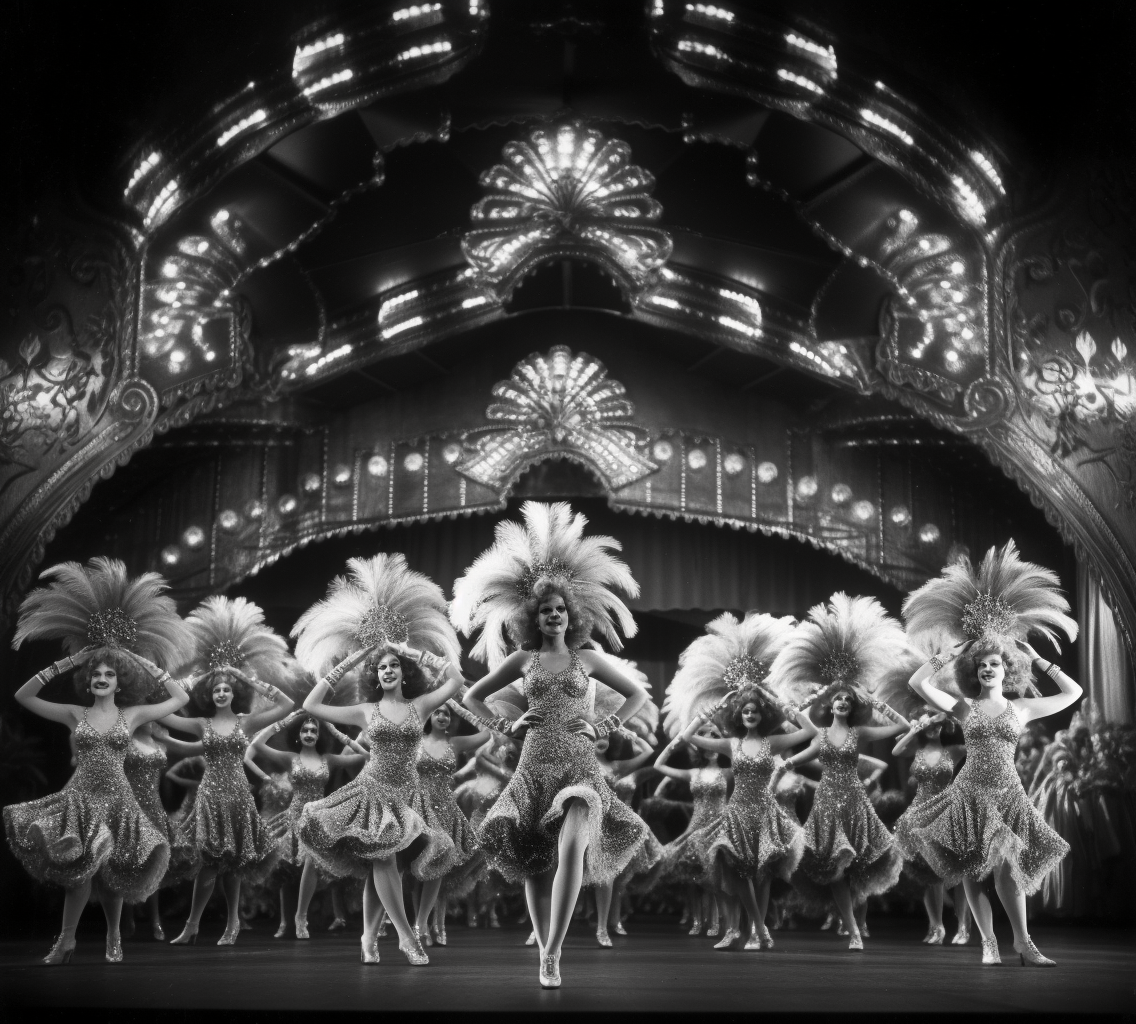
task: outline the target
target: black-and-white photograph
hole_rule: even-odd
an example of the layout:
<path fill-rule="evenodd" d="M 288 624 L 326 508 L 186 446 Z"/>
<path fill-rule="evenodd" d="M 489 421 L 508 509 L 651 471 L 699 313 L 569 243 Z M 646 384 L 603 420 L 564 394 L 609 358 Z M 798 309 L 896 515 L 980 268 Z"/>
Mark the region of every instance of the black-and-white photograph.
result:
<path fill-rule="evenodd" d="M 79 1010 L 100 1019 L 266 1020 L 351 1013 L 864 1014 L 1136 1014 L 1136 5 L 1120 0 L 1050 6 L 965 0 L 935 8 L 892 0 L 158 0 L 120 5 L 14 0 L 3 14 L 6 136 L 0 324 L 0 1013 L 14 1021 Z"/>

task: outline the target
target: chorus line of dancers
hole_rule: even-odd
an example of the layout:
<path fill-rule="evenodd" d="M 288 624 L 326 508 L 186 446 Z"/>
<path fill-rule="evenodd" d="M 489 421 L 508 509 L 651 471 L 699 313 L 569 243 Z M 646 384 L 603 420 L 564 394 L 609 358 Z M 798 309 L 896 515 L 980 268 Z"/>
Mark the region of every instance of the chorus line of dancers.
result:
<path fill-rule="evenodd" d="M 26 709 L 71 729 L 76 770 L 61 792 L 2 810 L 8 844 L 31 876 L 65 889 L 62 929 L 45 963 L 68 963 L 82 910 L 94 895 L 107 916 L 106 960 L 121 962 L 121 905 L 150 900 L 156 938 L 161 934 L 155 895 L 161 885 L 194 878 L 189 917 L 173 944 L 193 944 L 218 879 L 229 913 L 219 945 L 237 942 L 241 882 L 267 884 L 295 894 L 295 938 L 308 938 L 307 909 L 319 886 L 362 885 L 361 962 L 379 963 L 379 932 L 388 920 L 410 965 L 429 963 L 423 939 L 445 945 L 445 906 L 487 885 L 523 887 L 542 987 L 559 987 L 562 946 L 583 888 L 595 890 L 598 943 L 610 947 L 627 887 L 676 884 L 686 889 L 696 928 L 704 893 L 725 922 L 719 948 L 771 949 L 770 897 L 838 916 L 850 950 L 863 950 L 865 901 L 894 887 L 903 871 L 924 890 L 930 924 L 926 942 L 942 943 L 944 889 L 969 908 L 981 937 L 983 965 L 1001 962 L 986 883 L 991 881 L 1013 929 L 1013 946 L 1023 964 L 1051 965 L 1030 939 L 1025 901 L 1069 850 L 1026 796 L 1014 766 L 1015 745 L 1026 724 L 1074 704 L 1082 689 L 1027 641 L 1077 635 L 1054 573 L 1020 559 L 1012 541 L 974 565 L 962 558 L 906 598 L 901 625 L 872 598 L 837 594 L 798 621 L 757 613 L 718 616 L 683 653 L 661 711 L 668 742 L 655 752 L 660 714 L 634 665 L 610 655 L 636 627 L 623 598 L 639 591 L 613 537 L 585 535 L 586 519 L 563 504 L 525 503 L 522 522 L 501 523 L 493 543 L 455 584 L 452 599 L 397 554 L 355 559 L 293 627 L 293 651 L 248 600 L 212 596 L 183 620 L 157 573 L 130 578 L 122 563 L 102 558 L 53 566 L 23 603 L 14 645 L 33 639 L 61 640 L 65 656 L 24 683 L 15 696 Z M 896 738 L 895 755 L 912 754 L 917 796 L 890 831 L 881 820 L 860 777 L 863 743 Z M 694 812 L 684 833 L 662 846 L 630 803 L 639 776 L 650 769 L 690 786 Z M 204 769 L 187 812 L 167 815 L 157 794 L 167 749 L 203 761 Z M 821 770 L 805 821 L 792 810 L 795 770 L 814 760 Z M 476 682 L 462 678 L 458 632 L 476 640 L 470 654 L 489 670 Z M 77 702 L 44 700 L 40 689 L 66 673 L 73 675 Z M 461 755 L 471 755 L 475 775 L 452 788 Z M 679 749 L 698 751 L 690 769 L 670 764 Z M 408 915 L 403 882 L 410 871 L 418 903 Z M 953 722 L 964 744 L 944 747 L 942 729 Z M 264 780 L 258 810 L 245 767 Z M 329 775 L 359 771 L 327 796 Z M 297 749 L 271 745 L 287 729 Z M 458 735 L 456 717 L 473 724 L 474 735 Z M 874 779 L 887 765 L 868 757 Z M 323 752 L 330 737 L 342 753 Z"/>

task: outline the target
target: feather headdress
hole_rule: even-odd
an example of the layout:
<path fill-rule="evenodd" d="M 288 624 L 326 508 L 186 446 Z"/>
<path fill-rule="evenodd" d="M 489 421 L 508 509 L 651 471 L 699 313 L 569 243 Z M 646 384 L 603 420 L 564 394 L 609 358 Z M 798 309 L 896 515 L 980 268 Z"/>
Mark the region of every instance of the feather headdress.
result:
<path fill-rule="evenodd" d="M 706 634 L 695 639 L 680 655 L 678 670 L 668 688 L 663 706 L 665 731 L 672 737 L 683 731 L 698 713 L 715 707 L 723 698 L 747 684 L 761 683 L 766 679 L 772 664 L 794 629 L 793 617 L 777 618 L 765 613 L 749 613 L 741 622 L 731 613 L 724 613 L 706 625 Z"/>
<path fill-rule="evenodd" d="M 871 693 L 890 669 L 911 651 L 903 629 L 873 597 L 851 597 L 841 592 L 833 595 L 827 605 L 819 604 L 810 609 L 808 617 L 795 628 L 773 663 L 769 683 L 785 699 L 798 703 L 810 697 L 818 684 L 825 689 L 835 684 L 861 687 Z"/>
<path fill-rule="evenodd" d="M 946 634 L 956 642 L 967 639 L 1004 647 L 1013 647 L 1016 640 L 1025 640 L 1030 633 L 1041 633 L 1060 651 L 1057 634 L 1062 631 L 1071 641 L 1077 638 L 1078 624 L 1068 614 L 1070 605 L 1059 589 L 1060 580 L 1052 571 L 1021 559 L 1012 539 L 999 549 L 992 546 L 976 569 L 967 557 L 945 567 L 940 575 L 909 594 L 904 603 L 903 613 L 908 632 L 917 641 L 929 634 Z"/>
<path fill-rule="evenodd" d="M 611 588 L 617 588 L 632 598 L 638 596 L 639 588 L 625 563 L 610 553 L 621 550 L 620 542 L 609 536 L 582 536 L 588 519 L 563 502 L 550 504 L 527 501 L 522 508 L 524 523 L 504 522 L 497 525 L 494 544 L 476 559 L 464 576 L 455 582 L 450 614 L 453 624 L 467 636 L 480 629 L 482 633 L 472 651 L 472 657 L 487 660 L 491 669 L 501 663 L 507 655 L 506 635 L 519 647 L 532 617 L 525 604 L 548 582 L 575 605 L 577 621 L 568 628 L 581 630 L 580 644 L 596 630 L 618 652 L 622 647 L 616 626 L 629 638 L 637 629 L 629 609 Z"/>
<path fill-rule="evenodd" d="M 178 616 L 174 600 L 165 593 L 169 585 L 158 573 L 148 572 L 131 579 L 123 561 L 96 556 L 85 567 L 77 562 L 63 562 L 44 571 L 39 578 L 53 581 L 29 594 L 22 603 L 13 647 L 18 649 L 25 640 L 60 639 L 67 654 L 75 654 L 87 647 L 120 648 L 144 655 L 165 668 L 182 662 L 192 649 L 191 628 Z"/>
<path fill-rule="evenodd" d="M 196 671 L 234 667 L 265 682 L 284 688 L 297 674 L 286 643 L 282 637 L 264 623 L 264 613 L 259 606 L 242 597 L 232 599 L 222 596 L 211 596 L 204 601 L 186 618 L 195 638 L 195 655 L 192 668 Z"/>
<path fill-rule="evenodd" d="M 347 560 L 348 574 L 334 579 L 328 589 L 327 597 L 317 602 L 298 619 L 292 631 L 296 641 L 296 658 L 312 673 L 323 673 L 336 661 L 353 652 L 387 642 L 408 644 L 413 648 L 445 657 L 456 665 L 460 659 L 461 653 L 456 634 L 447 617 L 445 597 L 440 587 L 423 574 L 409 569 L 404 555 L 382 553 L 367 559 L 355 558 Z"/>
<path fill-rule="evenodd" d="M 648 742 L 654 736 L 659 724 L 660 710 L 652 700 L 648 699 L 623 726 Z M 594 709 L 594 717 L 598 721 L 618 711 L 626 698 L 606 684 L 598 680 L 592 680 L 595 686 Z M 642 672 L 634 661 L 609 656 L 619 671 L 637 683 L 650 695 L 651 689 L 650 682 L 646 674 Z"/>
<path fill-rule="evenodd" d="M 908 684 L 911 677 L 924 662 L 926 658 L 912 649 L 901 655 L 893 665 L 878 682 L 874 694 L 881 701 L 887 704 L 910 721 L 928 711 L 933 712 L 939 710 L 929 706 Z M 949 678 L 933 680 L 935 686 L 950 693 L 959 700 L 961 696 L 954 684 L 953 671 L 941 674 Z"/>

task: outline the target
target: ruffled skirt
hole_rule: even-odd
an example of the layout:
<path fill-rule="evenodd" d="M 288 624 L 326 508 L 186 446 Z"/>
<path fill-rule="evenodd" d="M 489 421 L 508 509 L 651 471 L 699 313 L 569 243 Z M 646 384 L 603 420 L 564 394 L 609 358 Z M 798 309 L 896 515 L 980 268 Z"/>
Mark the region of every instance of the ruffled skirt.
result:
<path fill-rule="evenodd" d="M 867 798 L 857 794 L 859 799 L 848 798 L 840 804 L 818 797 L 804 826 L 805 850 L 793 882 L 805 903 L 826 906 L 831 903 L 830 885 L 842 877 L 848 882 L 854 903 L 864 902 L 869 896 L 882 894 L 893 888 L 899 880 L 903 865 L 903 855 L 894 842 L 891 834 L 879 819 Z"/>
<path fill-rule="evenodd" d="M 220 874 L 235 874 L 250 882 L 264 881 L 276 867 L 280 852 L 269 827 L 257 810 L 250 793 L 242 793 L 236 798 L 220 798 L 203 787 L 199 788 L 193 808 L 185 818 L 185 832 L 191 837 L 203 867 L 214 869 Z"/>
<path fill-rule="evenodd" d="M 460 869 L 472 859 L 478 850 L 476 835 L 448 788 L 444 793 L 432 793 L 422 787 L 416 797 L 415 806 L 430 829 L 448 836 L 450 843 L 449 853 L 423 868 L 427 873 L 418 876 L 425 880 L 448 876 Z"/>
<path fill-rule="evenodd" d="M 93 881 L 103 890 L 130 902 L 142 902 L 159 887 L 168 865 L 170 849 L 165 836 L 152 825 L 132 796 L 108 799 L 95 797 L 76 788 L 66 787 L 58 793 L 3 809 L 5 832 L 13 854 L 34 879 L 72 889 Z"/>
<path fill-rule="evenodd" d="M 805 848 L 805 832 L 771 797 L 754 807 L 738 807 L 732 801 L 718 826 L 705 839 L 706 874 L 714 888 L 722 889 L 726 866 L 742 877 L 761 881 L 767 878 L 778 878 L 787 882 L 800 864 Z"/>
<path fill-rule="evenodd" d="M 491 863 L 507 881 L 518 882 L 556 867 L 559 835 L 569 801 L 581 800 L 586 808 L 585 830 L 588 838 L 582 884 L 588 886 L 611 881 L 625 869 L 645 843 L 649 830 L 644 821 L 614 795 L 595 757 L 594 748 L 586 738 L 547 725 L 529 730 L 516 772 L 482 822 L 477 836 Z"/>
<path fill-rule="evenodd" d="M 1047 874 L 1057 866 L 1069 850 L 1069 844 L 1048 825 L 1015 779 L 1013 785 L 998 787 L 953 784 L 942 792 L 907 812 L 903 838 L 905 847 L 921 854 L 935 874 L 952 886 L 967 878 L 978 881 L 989 877 L 1002 862 L 1008 863 L 1015 883 L 1027 894 L 1036 892 Z"/>
<path fill-rule="evenodd" d="M 454 842 L 448 833 L 430 826 L 415 807 L 417 788 L 383 786 L 371 771 L 365 770 L 360 775 L 324 799 L 305 804 L 298 828 L 300 850 L 304 856 L 311 856 L 318 868 L 332 877 L 354 876 L 364 878 L 371 872 L 373 860 L 389 858 L 405 851 L 421 838 L 425 844 L 408 866 L 416 878 L 425 879 L 440 877 L 454 861 Z"/>

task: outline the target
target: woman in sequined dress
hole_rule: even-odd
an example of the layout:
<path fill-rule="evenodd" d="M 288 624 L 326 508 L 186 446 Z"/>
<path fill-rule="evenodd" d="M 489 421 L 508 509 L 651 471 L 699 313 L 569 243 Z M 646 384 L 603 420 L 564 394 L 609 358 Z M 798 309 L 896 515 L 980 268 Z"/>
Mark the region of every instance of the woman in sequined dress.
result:
<path fill-rule="evenodd" d="M 930 867 L 911 840 L 908 831 L 917 809 L 928 800 L 944 791 L 952 783 L 957 763 L 965 753 L 962 747 L 944 747 L 941 738 L 945 712 L 932 716 L 924 716 L 913 722 L 910 730 L 899 739 L 892 751 L 894 757 L 906 756 L 918 737 L 918 742 L 909 771 L 909 778 L 915 783 L 916 791 L 911 805 L 896 822 L 893 831 L 896 842 L 905 858 L 904 871 L 923 891 L 923 901 L 928 917 L 928 932 L 922 942 L 934 945 L 943 943 L 947 931 L 943 923 L 944 881 Z M 969 910 L 962 887 L 959 883 L 952 890 L 952 898 L 959 926 L 951 943 L 966 944 L 969 940 Z"/>
<path fill-rule="evenodd" d="M 123 901 L 142 902 L 158 889 L 169 860 L 168 831 L 154 826 L 138 803 L 123 766 L 137 729 L 184 706 L 189 698 L 183 688 L 150 662 L 120 648 L 87 648 L 39 673 L 15 692 L 16 701 L 33 714 L 69 727 L 75 739 L 76 768 L 61 792 L 22 804 L 9 805 L 3 809 L 4 826 L 13 854 L 37 881 L 61 885 L 65 891 L 62 930 L 44 963 L 67 964 L 76 946 L 75 931 L 94 884 L 99 893 L 107 921 L 106 960 L 121 962 L 120 918 Z M 42 699 L 37 692 L 55 676 L 75 670 L 75 688 L 83 704 L 66 704 Z M 169 696 L 159 704 L 142 703 L 151 677 L 160 680 Z"/>
<path fill-rule="evenodd" d="M 370 746 L 370 758 L 360 775 L 328 797 L 305 806 L 299 825 L 301 849 L 331 874 L 364 876 L 364 930 L 361 940 L 361 962 L 378 964 L 377 932 L 384 908 L 399 935 L 399 947 L 412 965 L 424 965 L 430 962 L 407 918 L 396 856 L 402 853 L 416 879 L 444 876 L 460 859 L 450 833 L 428 823 L 418 809 L 419 776 L 416 765 L 425 720 L 460 689 L 463 681 L 449 661 L 402 644 L 387 643 L 351 654 L 321 680 L 305 700 L 303 709 L 320 720 L 365 730 Z M 345 671 L 366 659 L 373 665 L 381 691 L 381 700 L 339 708 L 324 702 L 331 687 Z M 444 682 L 429 691 L 421 666 L 423 662 L 444 672 Z"/>
<path fill-rule="evenodd" d="M 681 737 L 702 749 L 730 755 L 735 785 L 721 822 L 701 840 L 710 884 L 742 902 L 751 918 L 750 934 L 744 944 L 744 949 L 769 949 L 774 945 L 765 922 L 773 878 L 789 881 L 801 858 L 805 840 L 800 826 L 784 811 L 773 795 L 772 783 L 778 754 L 815 736 L 817 731 L 802 712 L 775 704 L 759 686 L 743 685 L 726 705 L 725 718 L 732 735 L 730 739 L 714 739 L 697 735 L 709 713 L 696 716 Z M 776 732 L 787 715 L 797 717 L 800 728 L 788 733 Z M 741 936 L 731 926 L 716 947 L 727 948 Z"/>
<path fill-rule="evenodd" d="M 563 595 L 550 584 L 532 596 L 540 649 L 517 651 L 468 690 L 463 703 L 477 714 L 491 720 L 494 714 L 482 701 L 520 676 L 529 707 L 512 726 L 512 732 L 528 727 L 515 775 L 482 822 L 478 837 L 490 860 L 507 880 L 524 880 L 527 901 L 541 956 L 540 983 L 545 987 L 558 987 L 560 951 L 581 887 L 614 879 L 631 861 L 647 838 L 647 825 L 615 796 L 596 760 L 593 744 L 597 734 L 590 721 L 589 676 L 601 681 L 626 698 L 615 717 L 624 722 L 647 700 L 647 692 L 608 664 L 602 653 L 570 647 L 564 639 L 573 624 L 573 613 Z"/>
<path fill-rule="evenodd" d="M 1029 936 L 1025 899 L 1064 856 L 1069 848 L 1030 802 L 1014 766 L 1018 736 L 1029 722 L 1055 714 L 1073 704 L 1082 695 L 1081 687 L 1053 663 L 1041 658 L 1027 642 L 1017 641 L 1017 650 L 1009 651 L 1004 643 L 963 642 L 950 649 L 946 659 L 935 657 L 911 676 L 910 687 L 931 706 L 946 712 L 962 724 L 968 758 L 952 785 L 914 810 L 906 834 L 938 876 L 955 885 L 960 878 L 982 939 L 983 963 L 1000 963 L 990 904 L 981 883 L 992 876 L 1000 900 L 1009 917 L 1021 961 L 1044 967 L 1054 963 L 1039 953 Z M 1031 669 L 1049 676 L 1060 692 L 1049 697 L 1007 699 L 1002 692 L 1004 683 L 1016 690 L 1024 685 Z M 949 661 L 957 661 L 956 677 L 963 696 L 959 698 L 933 684 L 932 678 Z"/>
<path fill-rule="evenodd" d="M 650 872 L 662 857 L 662 846 L 648 828 L 643 846 L 631 861 L 615 879 L 596 885 L 595 892 L 597 919 L 596 937 L 599 945 L 606 948 L 612 947 L 609 929 L 619 935 L 626 935 L 622 922 L 623 895 L 628 885 L 635 876 Z M 617 797 L 630 809 L 638 785 L 639 771 L 653 755 L 653 748 L 639 736 L 632 736 L 630 740 L 632 757 L 610 761 L 607 755 L 612 751 L 611 738 L 605 736 L 596 740 L 594 747 L 601 769 Z"/>
<path fill-rule="evenodd" d="M 198 868 L 196 849 L 179 821 L 175 821 L 165 810 L 160 797 L 160 781 L 166 771 L 168 734 L 155 721 L 142 724 L 134 733 L 123 763 L 124 771 L 139 805 L 155 828 L 166 834 L 170 852 L 167 870 L 162 880 L 162 886 L 175 885 L 193 876 Z M 165 941 L 165 936 L 161 922 L 158 891 L 154 891 L 147 899 L 153 937 L 156 941 Z"/>
<path fill-rule="evenodd" d="M 452 730 L 456 723 L 450 708 L 443 704 L 431 713 L 417 756 L 416 766 L 419 774 L 419 790 L 416 808 L 430 827 L 449 834 L 455 853 L 448 864 L 440 863 L 432 867 L 429 877 L 424 877 L 416 915 L 415 931 L 420 940 L 446 945 L 445 914 L 449 899 L 461 899 L 475 887 L 478 849 L 474 832 L 456 800 L 452 788 L 454 774 L 458 766 L 458 756 L 481 747 L 491 736 L 487 729 L 471 735 L 456 735 Z M 430 934 L 429 919 L 436 909 L 434 935 Z"/>
<path fill-rule="evenodd" d="M 705 869 L 705 840 L 720 823 L 726 809 L 728 786 L 733 777 L 732 769 L 719 768 L 719 753 L 717 749 L 703 749 L 692 742 L 687 744 L 695 759 L 701 759 L 702 765 L 688 769 L 677 769 L 669 765 L 669 758 L 681 743 L 681 738 L 677 738 L 661 750 L 653 768 L 667 778 L 688 783 L 693 799 L 691 818 L 684 832 L 663 847 L 663 855 L 652 877 L 653 885 L 672 883 L 685 887 L 686 903 L 692 921 L 689 935 L 701 935 L 703 927 L 702 907 L 704 891 L 715 900 L 719 919 L 726 917 Z M 721 731 L 712 723 L 703 723 L 695 734 L 708 739 L 722 740 Z M 706 932 L 712 937 L 717 935 L 717 924 Z"/>
<path fill-rule="evenodd" d="M 897 883 L 904 861 L 888 830 L 878 818 L 858 774 L 859 742 L 890 738 L 909 728 L 910 723 L 896 712 L 890 712 L 897 721 L 886 726 L 869 726 L 875 702 L 860 689 L 837 682 L 818 698 L 810 713 L 821 730 L 805 750 L 784 760 L 787 769 L 819 758 L 823 771 L 805 827 L 805 849 L 794 885 L 807 901 L 824 903 L 829 890 L 850 938 L 848 949 L 863 950 L 863 939 L 853 908 L 871 896 L 886 892 Z"/>
<path fill-rule="evenodd" d="M 276 687 L 256 680 L 230 664 L 212 671 L 194 687 L 193 696 L 199 717 L 167 717 L 162 724 L 200 738 L 204 749 L 205 769 L 193 806 L 185 821 L 185 830 L 192 838 L 201 863 L 194 882 L 190 913 L 182 932 L 170 942 L 181 945 L 195 943 L 201 919 L 219 877 L 227 907 L 227 925 L 217 945 L 234 945 L 240 930 L 239 904 L 242 879 L 261 880 L 273 869 L 277 858 L 276 843 L 258 811 L 245 773 L 243 759 L 250 734 L 286 716 L 294 702 Z M 274 706 L 260 713 L 249 713 L 254 690 L 269 699 Z"/>
<path fill-rule="evenodd" d="M 366 764 L 367 753 L 329 754 L 319 751 L 321 733 L 320 720 L 296 710 L 286 718 L 260 731 L 254 738 L 246 755 L 259 755 L 276 767 L 285 770 L 289 784 L 286 798 L 277 812 L 268 818 L 268 825 L 277 838 L 280 854 L 280 872 L 286 876 L 279 885 L 282 925 L 274 937 L 281 938 L 287 933 L 283 923 L 283 908 L 290 902 L 285 891 L 295 888 L 297 871 L 299 876 L 294 923 L 296 939 L 310 939 L 307 917 L 309 907 L 320 880 L 329 881 L 334 877 L 320 872 L 312 858 L 304 855 L 300 846 L 298 826 L 304 808 L 308 803 L 324 798 L 331 771 L 339 767 L 354 767 Z M 267 743 L 269 737 L 298 724 L 295 740 L 299 748 L 298 752 L 273 749 Z"/>

